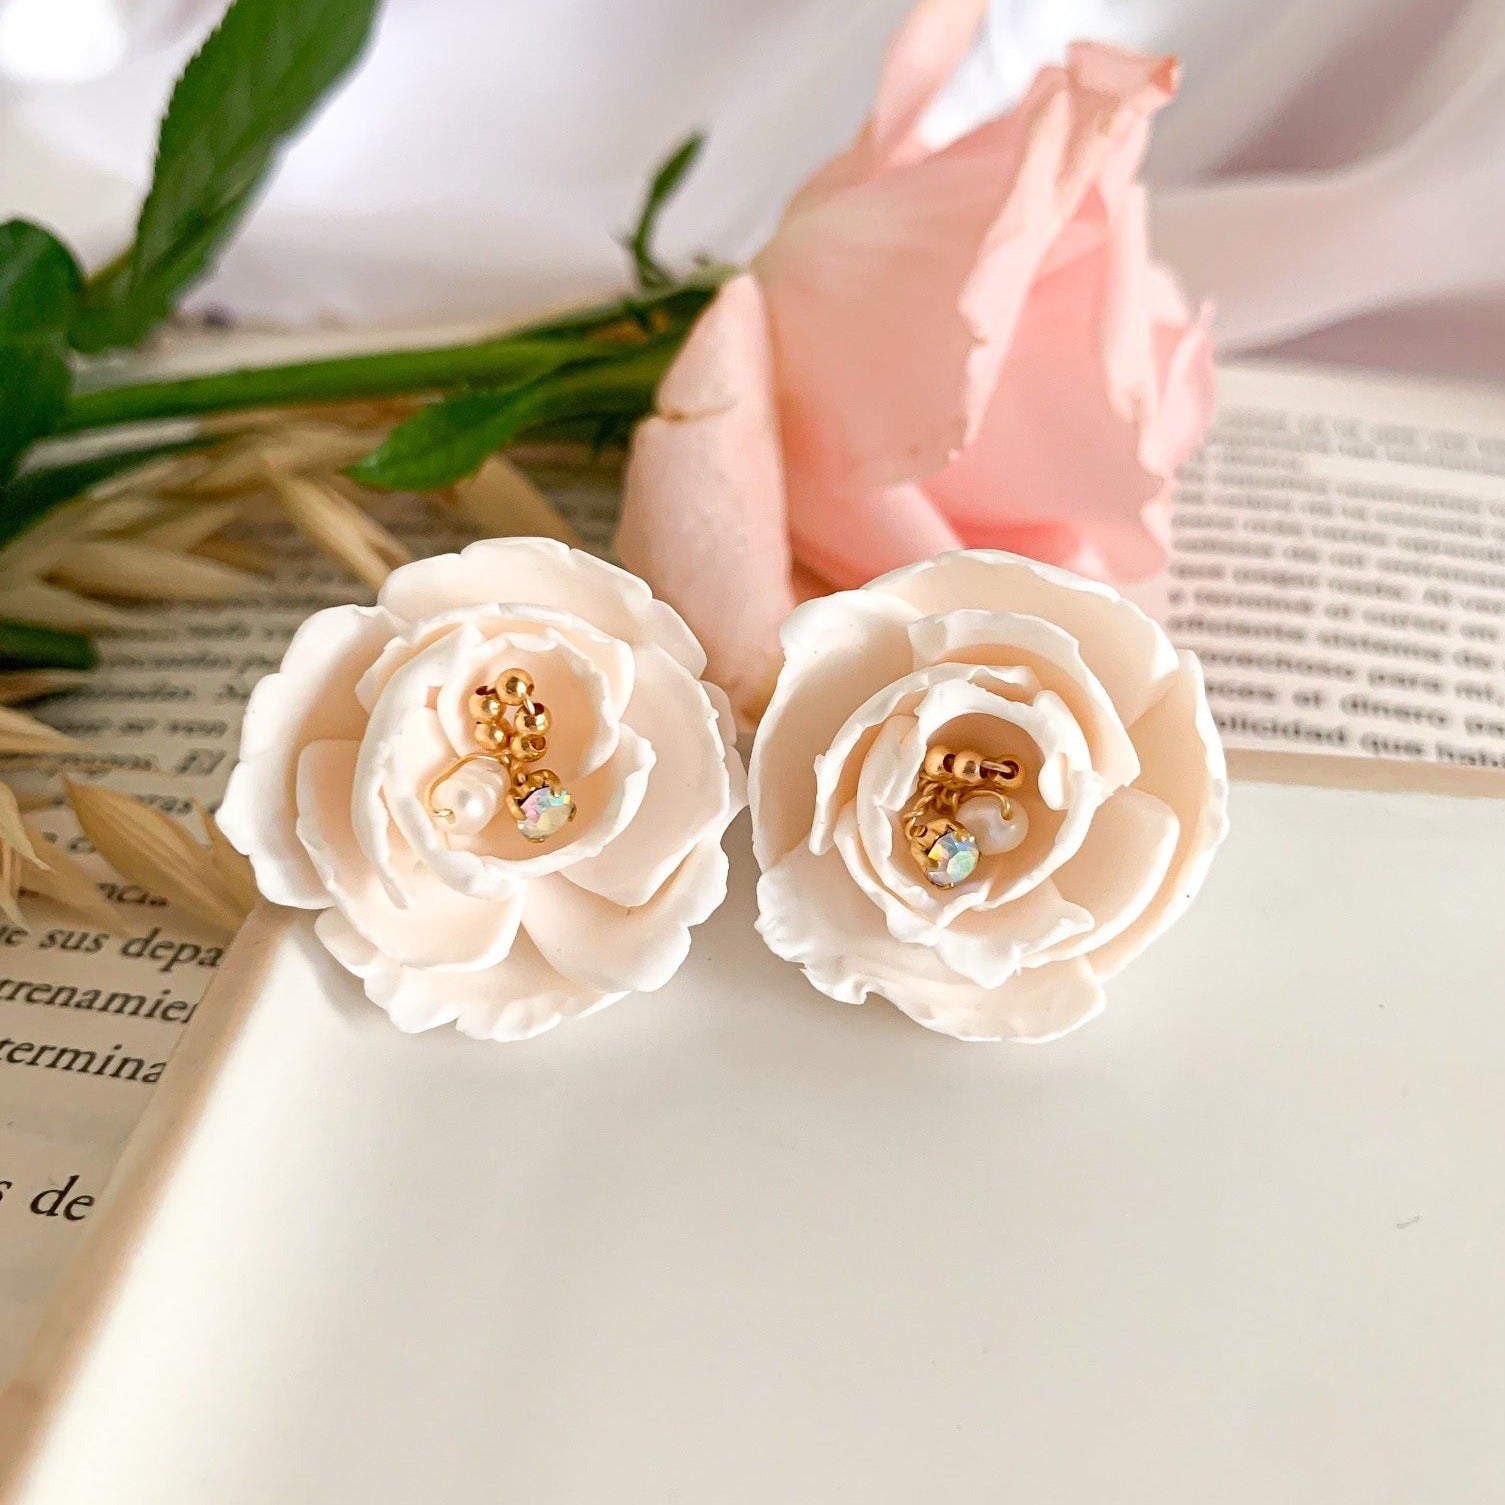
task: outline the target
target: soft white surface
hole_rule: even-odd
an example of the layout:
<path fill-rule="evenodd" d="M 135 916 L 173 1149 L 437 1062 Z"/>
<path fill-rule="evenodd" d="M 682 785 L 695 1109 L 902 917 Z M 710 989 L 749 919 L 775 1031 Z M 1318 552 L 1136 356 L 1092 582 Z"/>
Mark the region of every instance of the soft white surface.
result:
<path fill-rule="evenodd" d="M 446 1033 L 403 1039 L 312 943 L 289 946 L 255 1010 L 123 1299 L 61 1415 L 27 1505 L 165 1505 L 435 1501 L 542 1505 L 912 1504 L 1142 1505 L 1494 1505 L 1505 1491 L 1498 1413 L 1505 1374 L 1505 1185 L 1500 1176 L 1505 804 L 1236 786 L 1231 839 L 1190 917 L 1118 981 L 1105 1019 L 1041 1049 L 965 1046 L 921 1031 L 888 1007 L 831 1004 L 762 950 L 751 930 L 751 863 L 739 825 L 735 891 L 672 988 L 520 1047 L 480 1046 Z"/>

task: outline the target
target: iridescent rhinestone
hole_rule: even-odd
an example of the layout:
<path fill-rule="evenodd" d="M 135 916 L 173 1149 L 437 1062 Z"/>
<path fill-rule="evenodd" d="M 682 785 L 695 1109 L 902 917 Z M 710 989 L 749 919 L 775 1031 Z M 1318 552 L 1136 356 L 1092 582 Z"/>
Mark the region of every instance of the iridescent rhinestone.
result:
<path fill-rule="evenodd" d="M 528 841 L 540 842 L 557 833 L 573 818 L 575 807 L 572 797 L 567 789 L 554 790 L 546 786 L 535 790 L 522 800 L 521 807 L 524 818 L 518 821 L 518 829 Z"/>
<path fill-rule="evenodd" d="M 979 857 L 977 842 L 963 827 L 939 835 L 926 852 L 925 871 L 928 881 L 935 886 L 945 888 L 954 887 L 971 876 L 977 865 Z"/>

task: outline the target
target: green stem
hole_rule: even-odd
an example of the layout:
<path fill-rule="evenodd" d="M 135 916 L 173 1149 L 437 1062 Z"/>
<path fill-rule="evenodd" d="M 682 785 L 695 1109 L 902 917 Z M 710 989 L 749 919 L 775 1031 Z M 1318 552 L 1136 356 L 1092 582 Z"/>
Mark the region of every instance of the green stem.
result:
<path fill-rule="evenodd" d="M 464 384 L 505 385 L 531 380 L 568 362 L 594 359 L 611 348 L 601 341 L 506 337 L 476 343 L 404 350 L 239 370 L 194 377 L 105 388 L 74 395 L 61 426 L 61 432 L 76 432 L 125 424 L 259 408 L 368 400 L 438 391 Z"/>
<path fill-rule="evenodd" d="M 625 320 L 686 328 L 714 294 L 716 282 L 707 279 L 542 322 L 487 340 L 432 347 L 404 349 L 78 391 L 71 400 L 59 431 L 69 433 L 129 424 L 258 408 L 368 400 L 448 391 L 472 386 L 507 387 L 531 381 L 567 365 L 621 356 L 621 343 L 599 338 L 600 332 Z"/>

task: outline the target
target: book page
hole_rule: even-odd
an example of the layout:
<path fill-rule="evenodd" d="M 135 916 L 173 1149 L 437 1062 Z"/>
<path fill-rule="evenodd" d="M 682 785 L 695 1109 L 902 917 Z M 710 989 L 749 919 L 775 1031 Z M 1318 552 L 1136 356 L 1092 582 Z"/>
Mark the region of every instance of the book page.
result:
<path fill-rule="evenodd" d="M 1505 769 L 1505 394 L 1501 391 L 1245 365 L 1220 372 L 1220 416 L 1206 444 L 1182 472 L 1174 515 L 1174 550 L 1163 617 L 1174 641 L 1200 655 L 1216 721 L 1228 746 L 1360 754 Z"/>
<path fill-rule="evenodd" d="M 90 850 L 69 810 L 59 805 L 34 817 L 47 834 L 92 867 L 120 917 L 118 934 L 100 932 L 48 900 L 23 895 L 28 930 L 0 921 L 0 1379 L 8 1375 L 32 1331 L 54 1280 L 88 1226 L 89 1216 L 185 1025 L 191 1020 L 222 956 L 226 938 L 112 872 Z M 234 530 L 277 561 L 264 593 L 240 601 L 139 610 L 131 627 L 99 637 L 101 664 L 83 687 L 28 707 L 87 746 L 87 756 L 62 759 L 6 759 L 3 775 L 19 789 L 56 792 L 59 770 L 147 798 L 194 826 L 195 806 L 215 808 L 236 755 L 243 706 L 257 679 L 276 667 L 293 632 L 309 613 L 336 602 L 369 598 L 369 593 L 292 530 L 277 513 Z M 463 546 L 475 533 L 411 498 L 381 502 L 377 516 L 419 556 Z"/>

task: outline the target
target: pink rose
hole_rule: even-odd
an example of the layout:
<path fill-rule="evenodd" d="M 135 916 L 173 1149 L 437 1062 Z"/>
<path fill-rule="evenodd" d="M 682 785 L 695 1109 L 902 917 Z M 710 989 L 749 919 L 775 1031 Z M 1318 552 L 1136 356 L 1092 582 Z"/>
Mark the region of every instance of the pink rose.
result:
<path fill-rule="evenodd" d="M 818 172 L 791 200 L 780 228 L 750 269 L 725 286 L 682 348 L 634 442 L 618 545 L 621 557 L 685 615 L 709 649 L 711 673 L 747 717 L 762 710 L 779 662 L 777 627 L 799 599 L 861 584 L 879 573 L 961 546 L 1007 549 L 1106 579 L 1142 579 L 1163 564 L 1167 480 L 1204 431 L 1214 402 L 1206 312 L 1193 320 L 1171 276 L 1147 256 L 1145 191 L 1136 180 L 1151 117 L 1173 94 L 1176 63 L 1094 44 L 1073 45 L 1063 66 L 1043 69 L 1019 106 L 936 151 L 923 144 L 918 122 L 965 52 L 983 8 L 982 0 L 923 0 L 892 43 L 872 116 L 853 146 Z"/>

